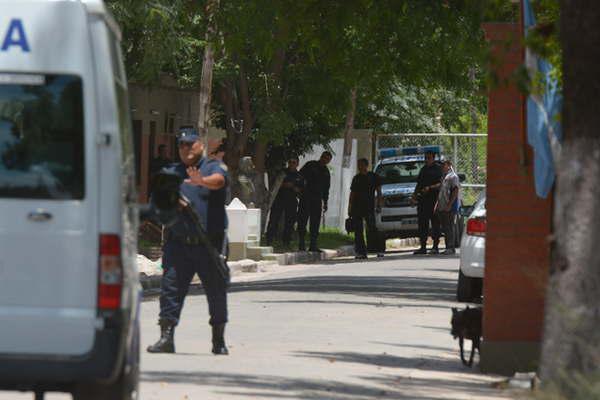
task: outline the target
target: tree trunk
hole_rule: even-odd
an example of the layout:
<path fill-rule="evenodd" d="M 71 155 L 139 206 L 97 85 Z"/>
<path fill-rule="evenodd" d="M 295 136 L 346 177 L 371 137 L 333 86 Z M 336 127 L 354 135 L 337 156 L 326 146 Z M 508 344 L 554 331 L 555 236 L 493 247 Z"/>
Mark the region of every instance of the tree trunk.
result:
<path fill-rule="evenodd" d="M 265 180 L 266 166 L 266 161 L 268 146 L 267 142 L 257 141 L 255 146 L 254 161 L 256 172 L 255 180 L 254 184 L 256 192 L 255 196 L 256 200 L 256 207 L 261 209 L 261 226 L 264 227 L 269 210 L 270 199 Z"/>
<path fill-rule="evenodd" d="M 254 125 L 254 119 L 251 108 L 249 91 L 247 79 L 244 68 L 240 66 L 238 86 L 233 82 L 227 80 L 219 87 L 220 99 L 221 103 L 225 112 L 226 119 L 227 143 L 225 158 L 225 162 L 228 167 L 231 180 L 231 191 L 232 197 L 239 197 L 240 193 L 239 179 L 238 181 L 240 160 L 246 153 L 246 146 Z"/>
<path fill-rule="evenodd" d="M 352 151 L 352 140 L 351 135 L 354 127 L 354 123 L 356 106 L 357 92 L 357 88 L 355 87 L 351 90 L 350 97 L 350 108 L 348 111 L 346 119 L 344 135 L 344 146 L 342 168 L 350 168 L 351 155 Z"/>
<path fill-rule="evenodd" d="M 214 14 L 219 4 L 219 0 L 210 0 L 207 4 L 206 9 L 206 13 L 209 19 L 206 36 L 206 44 L 203 61 L 203 65 L 201 79 L 199 104 L 200 104 L 198 123 L 198 129 L 201 135 L 207 140 L 208 130 L 210 123 L 210 109 L 212 94 L 213 66 L 214 66 L 214 52 L 211 42 L 215 31 L 214 26 Z"/>
<path fill-rule="evenodd" d="M 600 186 L 597 181 L 600 174 L 600 107 L 597 99 L 600 92 L 600 81 L 598 77 L 600 54 L 600 9 L 595 2 L 587 0 L 561 0 L 561 39 L 563 50 L 564 105 L 562 118 L 564 133 L 564 141 L 558 168 L 554 215 L 554 240 L 553 259 L 547 301 L 545 332 L 542 355 L 541 374 L 543 381 L 559 389 L 568 398 L 574 398 L 573 393 L 582 386 L 572 380 L 579 373 L 588 378 L 591 373 L 598 373 L 600 357 L 600 255 L 597 249 L 597 241 L 600 236 Z"/>

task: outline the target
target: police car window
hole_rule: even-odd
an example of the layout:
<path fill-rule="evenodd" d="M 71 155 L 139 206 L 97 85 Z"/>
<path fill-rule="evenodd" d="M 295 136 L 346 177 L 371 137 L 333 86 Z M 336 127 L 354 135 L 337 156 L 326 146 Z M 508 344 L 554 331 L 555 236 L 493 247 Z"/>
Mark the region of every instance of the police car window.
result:
<path fill-rule="evenodd" d="M 0 198 L 77 199 L 84 198 L 84 118 L 82 81 L 79 77 L 68 75 L 40 75 L 6 74 L 0 73 Z"/>
<path fill-rule="evenodd" d="M 407 183 L 412 183 L 416 182 L 420 169 L 425 163 L 421 161 L 410 162 L 391 164 L 383 164 L 378 167 L 376 173 L 382 178 L 382 184 Z"/>

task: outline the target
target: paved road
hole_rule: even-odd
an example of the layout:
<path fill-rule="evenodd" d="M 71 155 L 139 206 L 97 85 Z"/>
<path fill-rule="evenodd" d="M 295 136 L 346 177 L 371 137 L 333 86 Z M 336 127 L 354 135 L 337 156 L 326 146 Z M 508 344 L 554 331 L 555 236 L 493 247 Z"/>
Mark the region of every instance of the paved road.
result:
<path fill-rule="evenodd" d="M 407 254 L 398 254 L 367 262 L 344 260 L 319 265 L 276 267 L 269 272 L 248 277 L 234 285 L 230 298 L 231 321 L 227 334 L 231 357 L 215 357 L 210 354 L 210 336 L 205 298 L 198 289 L 189 298 L 176 337 L 178 355 L 143 355 L 141 400 L 188 399 L 307 399 L 355 400 L 372 399 L 500 399 L 507 395 L 492 389 L 491 382 L 499 378 L 487 377 L 462 366 L 458 357 L 457 344 L 449 334 L 450 307 L 453 306 L 458 259 L 442 257 L 414 257 Z M 156 318 L 158 307 L 156 299 L 148 299 L 142 306 L 143 347 L 157 338 Z M 0 399 L 31 399 L 30 395 L 0 394 Z M 68 399 L 63 395 L 51 395 L 48 400 Z"/>

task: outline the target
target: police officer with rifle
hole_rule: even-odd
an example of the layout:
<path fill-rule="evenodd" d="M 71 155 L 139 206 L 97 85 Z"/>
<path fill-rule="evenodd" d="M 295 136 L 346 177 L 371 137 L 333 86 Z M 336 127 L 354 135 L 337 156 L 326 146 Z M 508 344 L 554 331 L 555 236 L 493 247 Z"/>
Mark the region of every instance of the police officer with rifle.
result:
<path fill-rule="evenodd" d="M 165 242 L 163 248 L 163 274 L 161 288 L 159 322 L 161 333 L 160 339 L 146 350 L 151 353 L 175 353 L 174 332 L 179 320 L 192 277 L 197 273 L 202 282 L 207 298 L 212 329 L 212 353 L 216 355 L 228 355 L 224 337 L 225 326 L 227 322 L 227 289 L 230 279 L 229 270 L 225 261 L 226 235 L 227 220 L 225 211 L 226 189 L 228 177 L 226 166 L 217 158 L 202 157 L 204 147 L 196 131 L 189 129 L 181 132 L 178 141 L 180 162 L 162 170 L 156 177 L 151 203 L 153 214 L 165 227 Z"/>

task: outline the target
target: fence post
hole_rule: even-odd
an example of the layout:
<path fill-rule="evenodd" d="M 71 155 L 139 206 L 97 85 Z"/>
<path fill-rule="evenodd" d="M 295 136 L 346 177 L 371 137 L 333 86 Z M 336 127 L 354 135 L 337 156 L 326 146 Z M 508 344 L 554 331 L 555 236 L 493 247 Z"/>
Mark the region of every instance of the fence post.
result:
<path fill-rule="evenodd" d="M 453 138 L 453 160 L 452 160 L 454 167 L 455 170 L 457 170 L 458 166 L 458 139 L 456 135 L 453 135 L 452 140 Z"/>

